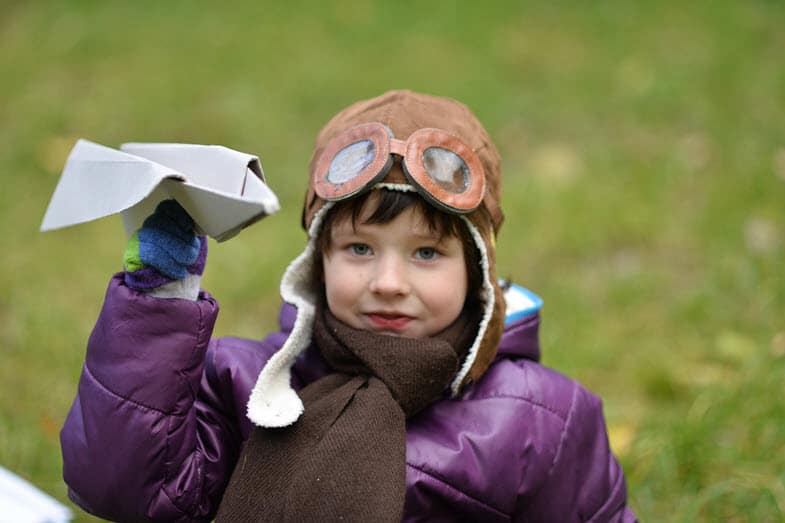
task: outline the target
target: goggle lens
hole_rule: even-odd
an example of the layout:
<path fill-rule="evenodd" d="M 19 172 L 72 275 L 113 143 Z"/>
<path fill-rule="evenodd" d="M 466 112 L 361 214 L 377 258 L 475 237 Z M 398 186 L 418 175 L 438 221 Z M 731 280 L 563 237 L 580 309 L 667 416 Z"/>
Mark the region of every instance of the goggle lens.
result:
<path fill-rule="evenodd" d="M 351 144 L 339 151 L 331 162 L 327 174 L 327 180 L 333 184 L 343 184 L 355 178 L 361 173 L 365 171 L 374 159 L 376 154 L 376 147 L 372 140 L 362 140 Z"/>
<path fill-rule="evenodd" d="M 439 147 L 428 147 L 423 153 L 422 159 L 425 172 L 439 187 L 451 193 L 457 194 L 462 193 L 467 190 L 470 180 L 470 173 L 468 167 L 461 157 L 447 149 Z"/>

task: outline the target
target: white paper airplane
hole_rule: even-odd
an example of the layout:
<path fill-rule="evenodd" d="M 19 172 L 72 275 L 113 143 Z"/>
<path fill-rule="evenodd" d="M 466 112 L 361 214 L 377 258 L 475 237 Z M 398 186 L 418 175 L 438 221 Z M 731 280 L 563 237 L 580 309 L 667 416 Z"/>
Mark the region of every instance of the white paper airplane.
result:
<path fill-rule="evenodd" d="M 161 200 L 173 198 L 181 204 L 194 220 L 197 230 L 219 241 L 227 240 L 249 225 L 279 210 L 278 198 L 266 184 L 258 157 L 219 146 L 164 143 L 126 143 L 117 150 L 82 139 L 77 142 L 71 152 L 42 222 L 41 230 L 46 231 L 86 222 L 121 212 L 127 235 L 132 234 L 153 211 Z"/>

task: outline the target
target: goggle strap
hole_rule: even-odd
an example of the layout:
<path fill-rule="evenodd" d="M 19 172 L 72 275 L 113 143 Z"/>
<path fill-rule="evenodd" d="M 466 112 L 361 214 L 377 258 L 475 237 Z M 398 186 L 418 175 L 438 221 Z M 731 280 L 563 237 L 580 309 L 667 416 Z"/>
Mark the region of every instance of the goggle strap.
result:
<path fill-rule="evenodd" d="M 389 143 L 389 150 L 391 154 L 395 154 L 399 156 L 404 157 L 407 149 L 407 141 L 402 140 L 394 138 L 390 138 Z"/>

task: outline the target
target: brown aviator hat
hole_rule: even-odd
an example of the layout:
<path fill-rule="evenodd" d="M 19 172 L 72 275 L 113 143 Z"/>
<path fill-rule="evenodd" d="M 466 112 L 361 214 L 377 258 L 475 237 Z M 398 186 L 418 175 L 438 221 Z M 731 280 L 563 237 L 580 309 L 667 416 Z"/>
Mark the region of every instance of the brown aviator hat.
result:
<path fill-rule="evenodd" d="M 476 188 L 479 206 L 471 211 L 452 211 L 462 215 L 479 251 L 484 282 L 480 293 L 485 308 L 476 337 L 451 388 L 456 395 L 468 380 L 478 380 L 494 359 L 505 321 L 505 301 L 495 275 L 495 237 L 503 221 L 500 205 L 501 179 L 499 154 L 480 122 L 466 106 L 452 99 L 427 95 L 404 90 L 396 90 L 368 100 L 357 102 L 335 115 L 319 133 L 309 167 L 310 181 L 304 204 L 302 223 L 310 238 L 305 251 L 290 264 L 282 280 L 281 291 L 283 299 L 297 306 L 298 312 L 292 333 L 285 344 L 262 370 L 248 405 L 248 417 L 259 426 L 276 427 L 293 423 L 302 412 L 302 403 L 289 385 L 290 368 L 298 354 L 309 345 L 317 292 L 311 278 L 315 238 L 319 235 L 322 219 L 333 203 L 317 195 L 318 173 L 330 159 L 329 148 L 336 138 L 360 126 L 373 123 L 384 125 L 397 141 L 406 140 L 415 133 L 435 133 L 448 141 L 456 138 L 468 150 L 465 156 L 480 161 L 472 170 L 472 176 L 484 176 L 484 187 Z M 376 187 L 392 190 L 413 190 L 412 184 L 398 163 L 394 163 L 381 179 L 375 180 Z"/>

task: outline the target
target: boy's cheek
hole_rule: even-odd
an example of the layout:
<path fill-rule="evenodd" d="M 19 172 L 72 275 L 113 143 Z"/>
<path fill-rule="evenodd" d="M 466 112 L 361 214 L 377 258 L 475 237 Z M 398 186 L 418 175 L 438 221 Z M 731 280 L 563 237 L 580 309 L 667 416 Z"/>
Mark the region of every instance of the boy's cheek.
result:
<path fill-rule="evenodd" d="M 346 324 L 355 328 L 361 328 L 363 327 L 356 312 L 361 293 L 356 291 L 358 289 L 350 284 L 341 284 L 337 285 L 326 285 L 326 296 L 328 309 L 337 319 Z"/>
<path fill-rule="evenodd" d="M 346 307 L 353 304 L 360 295 L 364 279 L 362 270 L 347 264 L 326 263 L 324 271 L 325 291 L 332 314 L 337 314 L 335 309 Z"/>

